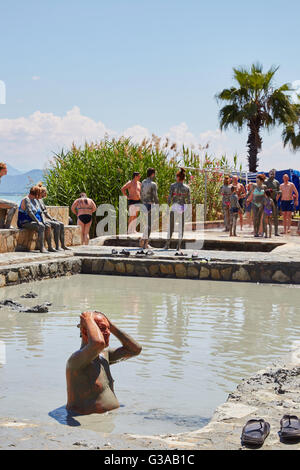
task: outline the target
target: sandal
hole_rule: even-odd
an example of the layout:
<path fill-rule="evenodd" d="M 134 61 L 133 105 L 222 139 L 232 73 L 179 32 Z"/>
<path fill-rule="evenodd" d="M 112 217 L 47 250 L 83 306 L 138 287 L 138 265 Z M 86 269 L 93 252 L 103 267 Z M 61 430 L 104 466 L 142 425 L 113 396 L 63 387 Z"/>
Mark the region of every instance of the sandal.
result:
<path fill-rule="evenodd" d="M 120 254 L 125 256 L 128 257 L 130 256 L 130 254 L 129 250 L 123 249 L 120 253 Z"/>
<path fill-rule="evenodd" d="M 263 419 L 250 419 L 243 428 L 241 438 L 242 444 L 246 444 L 256 446 L 261 446 L 264 442 L 270 432 L 270 424 Z"/>
<path fill-rule="evenodd" d="M 114 255 L 118 254 L 118 251 L 116 249 L 112 249 L 111 254 Z"/>
<path fill-rule="evenodd" d="M 154 254 L 155 253 L 151 250 L 147 250 L 145 254 L 148 256 L 153 256 Z"/>
<path fill-rule="evenodd" d="M 178 252 L 178 250 L 175 254 L 175 256 L 179 256 L 182 257 L 186 256 L 182 251 Z"/>
<path fill-rule="evenodd" d="M 280 422 L 281 427 L 280 432 L 280 434 L 281 438 L 286 439 L 300 439 L 300 421 L 297 416 L 293 415 L 284 415 Z"/>

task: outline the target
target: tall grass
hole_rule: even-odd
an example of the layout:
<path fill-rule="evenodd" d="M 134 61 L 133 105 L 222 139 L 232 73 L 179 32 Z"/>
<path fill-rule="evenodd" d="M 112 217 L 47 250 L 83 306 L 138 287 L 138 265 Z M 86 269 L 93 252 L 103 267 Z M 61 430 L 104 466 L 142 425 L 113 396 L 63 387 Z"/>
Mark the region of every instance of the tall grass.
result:
<path fill-rule="evenodd" d="M 71 206 L 74 200 L 79 197 L 80 192 L 84 192 L 95 201 L 96 205 L 110 203 L 118 210 L 119 199 L 121 187 L 132 178 L 133 171 L 140 171 L 142 179 L 146 178 L 147 168 L 152 167 L 156 168 L 156 181 L 158 185 L 159 203 L 166 203 L 169 191 L 170 184 L 174 182 L 177 170 L 180 166 L 197 168 L 199 170 L 187 170 L 187 183 L 191 184 L 192 198 L 193 203 L 204 203 L 204 169 L 217 168 L 225 168 L 227 164 L 225 157 L 220 160 L 212 159 L 207 154 L 203 160 L 193 149 L 183 147 L 178 150 L 176 144 L 170 145 L 168 139 L 163 142 L 153 134 L 152 139 L 146 139 L 140 144 L 134 143 L 129 138 L 105 139 L 97 143 L 86 143 L 84 147 L 79 147 L 73 144 L 69 150 L 63 150 L 54 156 L 44 176 L 44 181 L 48 191 L 47 204 Z M 215 217 L 220 207 L 218 189 L 221 185 L 220 175 L 209 177 L 207 189 L 210 202 L 208 214 L 209 219 Z"/>

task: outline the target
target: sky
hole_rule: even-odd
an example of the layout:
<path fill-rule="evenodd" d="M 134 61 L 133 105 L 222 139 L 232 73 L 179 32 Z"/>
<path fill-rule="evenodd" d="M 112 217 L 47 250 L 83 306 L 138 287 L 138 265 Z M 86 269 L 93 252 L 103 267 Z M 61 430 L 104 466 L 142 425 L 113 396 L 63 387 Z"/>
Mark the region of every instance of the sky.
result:
<path fill-rule="evenodd" d="M 248 66 L 259 60 L 266 70 L 273 65 L 281 66 L 276 75 L 275 84 L 300 82 L 300 63 L 298 55 L 300 40 L 300 0 L 253 0 L 249 2 L 239 0 L 108 0 L 12 0 L 8 1 L 0 0 L 0 41 L 1 47 L 0 80 L 6 89 L 5 104 L 0 104 L 0 161 L 6 161 L 18 169 L 44 168 L 53 154 L 75 142 L 80 144 L 87 140 L 100 140 L 106 134 L 113 136 L 127 135 L 138 141 L 154 133 L 177 142 L 196 146 L 209 144 L 209 153 L 218 156 L 226 154 L 229 159 L 237 152 L 239 161 L 247 169 L 246 129 L 240 134 L 233 131 L 220 132 L 218 118 L 219 106 L 215 98 L 216 93 L 233 84 L 233 67 Z M 260 170 L 293 168 L 300 169 L 300 152 L 294 153 L 282 147 L 280 128 L 269 133 L 263 132 L 263 149 L 260 156 Z"/>

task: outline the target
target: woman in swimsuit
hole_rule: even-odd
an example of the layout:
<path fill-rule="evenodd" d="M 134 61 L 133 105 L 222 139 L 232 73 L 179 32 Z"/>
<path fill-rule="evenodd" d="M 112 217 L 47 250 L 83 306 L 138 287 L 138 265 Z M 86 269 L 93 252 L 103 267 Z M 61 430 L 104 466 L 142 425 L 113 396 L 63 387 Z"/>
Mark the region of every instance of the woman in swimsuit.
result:
<path fill-rule="evenodd" d="M 264 184 L 265 178 L 266 178 L 264 174 L 259 174 L 256 178 L 256 184 L 252 184 L 250 191 L 246 195 L 245 201 L 247 201 L 249 197 L 253 197 L 252 201 L 253 217 L 254 233 L 254 237 L 259 237 L 260 224 L 262 219 L 264 209 L 265 191 L 267 189 Z"/>
<path fill-rule="evenodd" d="M 81 242 L 84 246 L 89 244 L 89 233 L 92 222 L 92 215 L 97 209 L 96 205 L 93 200 L 87 197 L 86 193 L 81 193 L 79 198 L 75 200 L 70 210 L 77 216 L 77 223 L 81 228 Z"/>

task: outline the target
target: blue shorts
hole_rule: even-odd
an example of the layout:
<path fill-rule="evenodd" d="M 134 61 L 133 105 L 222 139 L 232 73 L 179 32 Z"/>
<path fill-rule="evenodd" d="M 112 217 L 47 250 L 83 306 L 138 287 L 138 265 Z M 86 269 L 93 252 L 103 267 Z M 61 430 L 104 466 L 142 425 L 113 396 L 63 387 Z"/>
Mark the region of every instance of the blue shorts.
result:
<path fill-rule="evenodd" d="M 281 200 L 281 210 L 284 212 L 293 212 L 294 210 L 294 201 L 292 200 L 285 201 Z"/>

